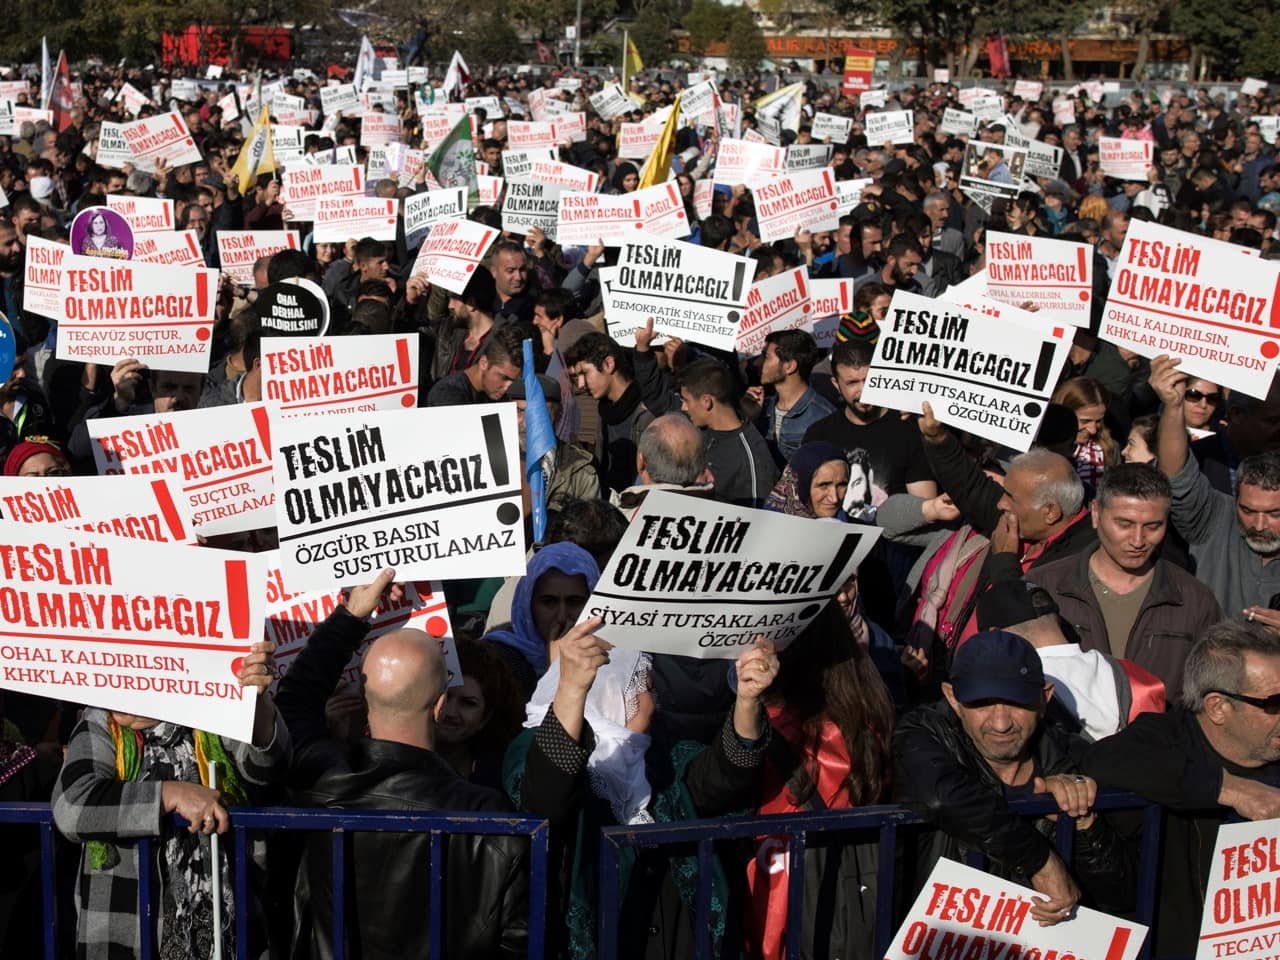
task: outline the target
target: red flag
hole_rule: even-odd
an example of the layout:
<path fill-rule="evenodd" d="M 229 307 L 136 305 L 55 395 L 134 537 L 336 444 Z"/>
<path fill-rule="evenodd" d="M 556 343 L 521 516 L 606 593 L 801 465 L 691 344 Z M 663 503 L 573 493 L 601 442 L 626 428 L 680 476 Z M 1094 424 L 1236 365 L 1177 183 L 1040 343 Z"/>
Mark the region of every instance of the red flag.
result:
<path fill-rule="evenodd" d="M 54 72 L 46 109 L 53 110 L 53 125 L 60 133 L 72 124 L 71 111 L 74 103 L 68 66 L 64 51 L 61 51 Z"/>
<path fill-rule="evenodd" d="M 1006 40 L 1002 35 L 988 38 L 987 45 L 987 51 L 989 60 L 991 76 L 997 78 L 1006 78 L 1011 76 L 1011 71 Z"/>
<path fill-rule="evenodd" d="M 541 64 L 546 64 L 551 60 L 551 55 L 549 50 L 545 43 L 538 39 L 537 44 L 537 50 L 540 62 Z"/>

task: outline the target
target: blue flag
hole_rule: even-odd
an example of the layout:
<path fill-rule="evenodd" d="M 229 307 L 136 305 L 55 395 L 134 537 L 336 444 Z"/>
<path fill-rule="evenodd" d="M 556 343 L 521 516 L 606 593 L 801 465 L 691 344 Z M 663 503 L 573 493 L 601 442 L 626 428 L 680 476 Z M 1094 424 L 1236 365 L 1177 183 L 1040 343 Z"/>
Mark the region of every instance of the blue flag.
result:
<path fill-rule="evenodd" d="M 523 364 L 522 377 L 525 389 L 526 406 L 525 415 L 525 474 L 531 493 L 530 499 L 534 542 L 542 542 L 546 529 L 546 507 L 544 477 L 541 464 L 543 457 L 556 449 L 556 436 L 542 389 L 535 370 L 532 340 L 526 338 L 523 342 Z"/>

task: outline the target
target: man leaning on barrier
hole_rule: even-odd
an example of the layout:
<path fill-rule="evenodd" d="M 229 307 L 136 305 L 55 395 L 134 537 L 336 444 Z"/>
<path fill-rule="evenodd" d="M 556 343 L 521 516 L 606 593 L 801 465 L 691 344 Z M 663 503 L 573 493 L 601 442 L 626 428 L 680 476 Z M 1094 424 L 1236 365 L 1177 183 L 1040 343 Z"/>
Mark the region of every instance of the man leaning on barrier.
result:
<path fill-rule="evenodd" d="M 1085 742 L 1044 719 L 1053 684 L 1046 682 L 1038 653 L 1025 639 L 1001 630 L 976 634 L 956 651 L 948 683 L 943 683 L 944 701 L 911 711 L 900 719 L 893 738 L 895 800 L 918 811 L 938 829 L 921 840 L 918 887 L 941 856 L 963 861 L 972 852 L 986 856 L 990 872 L 1024 883 L 1049 899 L 1037 899 L 1030 914 L 1044 926 L 1068 919 L 1079 902 L 1111 912 L 1122 912 L 1133 905 L 1133 865 L 1124 844 L 1106 821 L 1091 811 L 1097 784 L 1080 773 L 1076 758 Z M 1070 868 L 1052 847 L 1052 818 L 1028 819 L 1010 810 L 1008 802 L 1051 793 L 1064 815 L 1075 818 L 1075 837 Z"/>
<path fill-rule="evenodd" d="M 1189 956 L 1195 952 L 1218 827 L 1229 819 L 1231 810 L 1250 820 L 1280 818 L 1280 662 L 1280 638 L 1253 624 L 1225 621 L 1211 627 L 1189 652 L 1183 672 L 1182 707 L 1165 714 L 1145 714 L 1124 730 L 1091 746 L 1083 760 L 1084 769 L 1104 787 L 1128 790 L 1171 809 L 1165 819 L 1155 939 L 1155 956 Z"/>
<path fill-rule="evenodd" d="M 435 751 L 436 721 L 445 703 L 447 672 L 438 643 L 419 630 L 406 629 L 383 635 L 367 650 L 361 668 L 370 734 L 345 743 L 331 738 L 325 722 L 325 703 L 368 629 L 366 621 L 391 583 L 393 571 L 385 569 L 372 584 L 351 590 L 347 600 L 314 632 L 282 681 L 276 703 L 294 737 L 295 752 L 289 780 L 294 801 L 314 805 L 420 811 L 506 811 L 511 809 L 499 792 L 464 781 Z M 430 834 L 357 833 L 352 836 L 347 885 L 347 955 L 372 960 L 406 960 L 428 956 L 430 912 L 426 909 L 432 864 L 429 854 Z M 444 955 L 453 958 L 525 957 L 527 936 L 528 890 L 527 841 L 514 837 L 455 835 L 447 837 L 444 874 Z M 312 958 L 332 957 L 332 886 L 330 837 L 326 834 L 311 834 L 306 875 L 312 923 Z"/>

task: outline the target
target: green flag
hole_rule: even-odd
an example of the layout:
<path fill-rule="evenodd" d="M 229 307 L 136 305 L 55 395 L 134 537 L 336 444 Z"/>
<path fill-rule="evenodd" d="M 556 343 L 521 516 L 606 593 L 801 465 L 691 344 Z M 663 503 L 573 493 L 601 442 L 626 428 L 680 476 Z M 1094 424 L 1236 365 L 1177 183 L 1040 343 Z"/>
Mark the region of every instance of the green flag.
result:
<path fill-rule="evenodd" d="M 464 115 L 424 162 L 441 187 L 445 188 L 463 186 L 468 188 L 469 205 L 474 206 L 479 200 L 475 151 L 471 136 L 471 115 Z"/>

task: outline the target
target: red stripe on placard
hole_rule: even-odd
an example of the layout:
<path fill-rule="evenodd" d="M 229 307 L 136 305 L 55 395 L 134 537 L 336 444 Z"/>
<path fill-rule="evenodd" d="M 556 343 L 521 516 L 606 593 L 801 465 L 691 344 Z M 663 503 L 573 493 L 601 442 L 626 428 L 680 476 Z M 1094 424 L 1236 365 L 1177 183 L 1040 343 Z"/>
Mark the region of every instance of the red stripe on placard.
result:
<path fill-rule="evenodd" d="M 182 120 L 180 115 L 175 112 L 170 115 L 174 125 L 184 136 L 188 135 L 189 131 Z"/>
<path fill-rule="evenodd" d="M 797 284 L 799 288 L 802 299 L 809 299 L 809 294 L 805 280 L 804 272 L 804 268 L 800 268 L 802 269 L 796 273 Z"/>
<path fill-rule="evenodd" d="M 667 184 L 667 191 L 672 202 L 679 205 L 680 201 L 675 185 L 669 182 Z"/>
<path fill-rule="evenodd" d="M 493 230 L 486 230 L 477 246 L 476 255 L 478 257 L 482 256 L 488 245 L 493 234 Z"/>
<path fill-rule="evenodd" d="M 252 414 L 256 430 L 263 445 L 265 458 L 270 462 L 272 453 L 269 418 L 265 407 L 256 407 Z"/>
<path fill-rule="evenodd" d="M 1092 252 L 1082 244 L 1077 251 L 1078 265 L 1079 273 L 1078 275 L 1081 282 L 1083 282 L 1086 276 L 1087 264 L 1086 256 Z"/>
<path fill-rule="evenodd" d="M 188 231 L 185 235 L 189 251 L 193 257 L 193 258 L 200 259 L 199 251 L 195 243 L 193 234 Z"/>
<path fill-rule="evenodd" d="M 353 175 L 355 184 L 357 191 L 363 191 L 363 187 L 361 184 L 361 177 L 359 167 L 353 169 Z"/>
<path fill-rule="evenodd" d="M 1116 928 L 1113 934 L 1111 942 L 1105 954 L 1105 960 L 1123 960 L 1124 952 L 1130 938 L 1131 930 L 1128 928 Z"/>
<path fill-rule="evenodd" d="M 286 237 L 288 249 L 297 249 L 297 236 L 294 232 L 289 232 Z"/>
<path fill-rule="evenodd" d="M 840 297 L 842 312 L 846 313 L 850 310 L 849 301 L 849 289 L 848 285 L 842 282 L 839 287 L 840 291 Z"/>
<path fill-rule="evenodd" d="M 174 540 L 181 541 L 186 540 L 186 532 L 173 500 L 166 479 L 157 479 L 152 481 L 151 486 L 160 510 L 169 528 Z"/>
<path fill-rule="evenodd" d="M 411 370 L 410 365 L 409 345 L 406 338 L 399 338 L 396 343 L 396 352 L 398 368 L 400 373 L 401 380 L 408 385 L 410 381 Z"/>
<path fill-rule="evenodd" d="M 250 613 L 247 574 L 247 562 L 243 560 L 229 560 L 224 562 L 227 591 L 228 611 L 232 634 L 237 639 L 245 640 L 249 639 Z"/>
<path fill-rule="evenodd" d="M 388 200 L 386 207 L 388 215 L 392 217 L 396 215 L 396 200 Z"/>
<path fill-rule="evenodd" d="M 634 200 L 633 203 L 635 214 L 636 219 L 639 219 L 641 216 L 641 206 L 639 200 Z"/>
<path fill-rule="evenodd" d="M 1275 288 L 1273 292 L 1270 319 L 1270 325 L 1274 328 L 1280 327 L 1280 275 L 1278 273 Z"/>
<path fill-rule="evenodd" d="M 834 194 L 834 185 L 831 174 L 829 169 L 823 169 L 823 179 L 827 186 L 828 190 Z"/>
<path fill-rule="evenodd" d="M 164 219 L 166 227 L 172 227 L 171 216 L 171 211 L 170 204 L 166 202 L 163 206 L 164 215 Z"/>
<path fill-rule="evenodd" d="M 197 316 L 204 317 L 207 315 L 209 303 L 209 292 L 208 287 L 209 277 L 207 273 L 202 270 L 196 275 L 196 288 Z"/>

